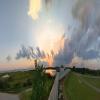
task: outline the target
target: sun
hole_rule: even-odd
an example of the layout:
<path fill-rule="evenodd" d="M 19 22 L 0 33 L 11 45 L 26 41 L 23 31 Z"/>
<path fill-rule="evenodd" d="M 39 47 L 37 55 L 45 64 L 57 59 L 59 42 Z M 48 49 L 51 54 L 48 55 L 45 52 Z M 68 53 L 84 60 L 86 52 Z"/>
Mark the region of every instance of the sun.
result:
<path fill-rule="evenodd" d="M 40 23 L 40 24 L 37 28 L 36 35 L 37 33 L 36 40 L 37 46 L 38 46 L 43 50 L 48 53 L 52 51 L 50 50 L 52 50 L 56 52 L 57 52 L 60 44 L 56 44 L 58 43 L 58 40 L 59 42 L 61 38 L 64 33 L 64 30 L 62 24 L 59 23 L 51 20 L 49 19 L 44 22 Z"/>

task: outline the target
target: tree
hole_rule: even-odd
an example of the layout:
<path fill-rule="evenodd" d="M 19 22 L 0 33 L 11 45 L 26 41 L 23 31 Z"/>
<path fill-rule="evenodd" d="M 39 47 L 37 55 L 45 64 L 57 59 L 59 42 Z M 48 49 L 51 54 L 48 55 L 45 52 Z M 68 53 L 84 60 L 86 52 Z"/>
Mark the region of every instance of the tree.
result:
<path fill-rule="evenodd" d="M 72 69 L 74 72 L 76 68 L 74 65 Z"/>

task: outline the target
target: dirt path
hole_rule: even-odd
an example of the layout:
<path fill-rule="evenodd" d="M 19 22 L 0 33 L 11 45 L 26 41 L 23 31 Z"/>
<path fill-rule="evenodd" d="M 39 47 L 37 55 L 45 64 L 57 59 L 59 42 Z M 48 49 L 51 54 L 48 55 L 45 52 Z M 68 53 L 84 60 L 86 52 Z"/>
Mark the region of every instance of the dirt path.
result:
<path fill-rule="evenodd" d="M 0 93 L 0 100 L 20 100 L 18 95 L 5 93 Z"/>

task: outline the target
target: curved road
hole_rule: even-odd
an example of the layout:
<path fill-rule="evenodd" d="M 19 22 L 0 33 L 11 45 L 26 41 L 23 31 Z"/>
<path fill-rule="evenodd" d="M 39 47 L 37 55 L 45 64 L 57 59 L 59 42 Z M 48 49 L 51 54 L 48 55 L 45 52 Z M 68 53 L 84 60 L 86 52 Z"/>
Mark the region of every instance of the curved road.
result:
<path fill-rule="evenodd" d="M 0 93 L 0 100 L 19 100 L 19 96 L 15 94 L 2 93 Z"/>

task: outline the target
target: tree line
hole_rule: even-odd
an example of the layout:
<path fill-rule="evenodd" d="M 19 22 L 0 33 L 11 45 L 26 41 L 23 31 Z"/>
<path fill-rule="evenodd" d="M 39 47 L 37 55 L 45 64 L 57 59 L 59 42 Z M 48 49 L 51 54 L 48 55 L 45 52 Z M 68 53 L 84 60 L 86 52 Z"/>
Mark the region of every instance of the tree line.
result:
<path fill-rule="evenodd" d="M 76 66 L 72 66 L 74 67 L 70 68 L 72 71 L 77 72 L 81 74 L 88 74 L 96 76 L 100 76 L 100 70 L 95 70 L 87 68 L 77 68 Z"/>

